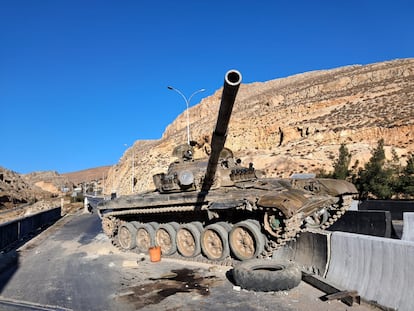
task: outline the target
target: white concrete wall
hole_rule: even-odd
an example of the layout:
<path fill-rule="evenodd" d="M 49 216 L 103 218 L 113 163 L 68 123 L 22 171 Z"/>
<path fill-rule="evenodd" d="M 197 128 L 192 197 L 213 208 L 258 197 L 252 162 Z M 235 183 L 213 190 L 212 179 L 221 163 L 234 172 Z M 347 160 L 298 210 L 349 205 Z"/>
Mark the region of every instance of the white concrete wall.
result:
<path fill-rule="evenodd" d="M 404 240 L 414 242 L 414 213 L 412 212 L 407 212 L 403 213 L 403 233 L 401 239 Z"/>
<path fill-rule="evenodd" d="M 406 310 L 410 311 L 414 309 L 414 242 L 375 237 L 341 232 L 333 232 L 331 236 L 331 258 L 328 271 L 326 278 L 335 284 L 347 290 L 357 290 L 361 297 L 367 300 L 375 301 L 382 305 L 402 311 Z"/>

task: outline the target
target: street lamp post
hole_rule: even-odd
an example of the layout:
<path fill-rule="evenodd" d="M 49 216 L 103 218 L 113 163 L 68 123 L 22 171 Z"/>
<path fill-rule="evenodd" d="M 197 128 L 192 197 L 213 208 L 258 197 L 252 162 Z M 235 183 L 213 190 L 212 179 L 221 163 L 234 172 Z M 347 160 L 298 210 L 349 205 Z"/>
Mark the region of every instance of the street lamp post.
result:
<path fill-rule="evenodd" d="M 190 131 L 189 112 L 189 104 L 193 96 L 197 94 L 197 93 L 204 92 L 205 90 L 204 88 L 196 91 L 192 93 L 190 97 L 187 99 L 185 95 L 178 89 L 175 88 L 171 86 L 168 86 L 167 88 L 176 92 L 182 96 L 186 104 L 186 110 L 187 128 L 187 144 L 190 145 Z"/>
<path fill-rule="evenodd" d="M 132 170 L 131 179 L 131 192 L 134 193 L 134 179 L 135 172 L 134 174 L 135 166 L 134 164 L 135 156 L 134 144 L 132 144 L 131 149 L 132 147 L 132 151 L 131 166 L 131 172 Z M 128 147 L 128 145 L 126 144 L 123 145 L 126 147 Z"/>
<path fill-rule="evenodd" d="M 134 191 L 135 175 L 135 155 L 134 144 L 132 144 L 132 154 L 133 152 L 132 161 L 132 177 L 131 180 L 132 178 L 131 190 L 133 195 Z"/>

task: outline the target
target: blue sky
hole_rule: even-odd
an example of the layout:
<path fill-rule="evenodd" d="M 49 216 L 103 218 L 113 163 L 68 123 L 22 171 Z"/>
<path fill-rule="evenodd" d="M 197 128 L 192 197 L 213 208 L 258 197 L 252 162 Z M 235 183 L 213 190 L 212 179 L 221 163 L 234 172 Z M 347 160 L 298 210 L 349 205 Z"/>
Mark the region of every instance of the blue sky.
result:
<path fill-rule="evenodd" d="M 131 145 L 135 140 L 160 138 L 165 129 L 186 108 L 184 99 L 166 87 L 170 84 L 188 96 L 197 89 L 206 88 L 205 92 L 196 95 L 189 105 L 194 106 L 204 97 L 212 95 L 222 85 L 225 72 L 233 68 L 241 71 L 244 83 L 265 81 L 313 70 L 326 69 L 355 64 L 365 64 L 401 58 L 414 57 L 414 1 L 369 1 L 359 0 L 337 1 L 244 1 L 194 1 L 14 0 L 0 0 L 0 108 L 1 114 L 0 166 L 22 173 L 46 170 L 54 170 L 63 173 L 116 163 L 125 151 L 125 144 Z"/>

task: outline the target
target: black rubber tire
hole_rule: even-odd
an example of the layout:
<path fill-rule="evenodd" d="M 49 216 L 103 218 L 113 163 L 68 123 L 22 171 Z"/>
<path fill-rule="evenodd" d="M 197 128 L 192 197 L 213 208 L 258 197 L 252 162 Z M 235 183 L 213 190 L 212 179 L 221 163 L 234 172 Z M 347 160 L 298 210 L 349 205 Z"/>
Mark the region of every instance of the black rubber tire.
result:
<path fill-rule="evenodd" d="M 122 249 L 127 250 L 129 250 L 135 248 L 136 244 L 135 238 L 136 236 L 136 229 L 134 225 L 130 223 L 123 223 L 118 229 L 118 242 Z"/>
<path fill-rule="evenodd" d="M 299 285 L 302 276 L 301 271 L 295 263 L 291 262 L 283 262 L 274 260 L 260 259 L 254 259 L 241 262 L 241 263 L 233 268 L 233 277 L 236 285 L 248 290 L 261 291 L 278 291 L 291 289 Z"/>
<path fill-rule="evenodd" d="M 155 245 L 157 246 L 161 246 L 161 248 L 162 254 L 167 255 L 171 255 L 175 253 L 177 249 L 176 242 L 176 231 L 172 225 L 168 223 L 164 224 L 160 224 L 155 232 Z M 164 246 L 159 239 L 159 231 L 163 231 L 169 235 L 170 245 L 170 247 L 166 248 L 164 243 Z"/>
<path fill-rule="evenodd" d="M 200 231 L 196 224 L 190 223 L 186 224 L 181 224 L 177 230 L 176 239 L 177 250 L 183 257 L 192 258 L 197 256 L 201 253 L 200 238 Z M 192 253 L 191 254 L 186 251 L 186 249 L 181 249 L 180 247 L 181 245 L 178 240 L 180 234 L 180 230 L 184 230 L 190 233 L 193 238 L 194 242 L 194 249 Z"/>
<path fill-rule="evenodd" d="M 221 226 L 228 232 L 230 232 L 232 228 L 232 224 L 229 223 L 224 221 L 219 222 L 215 223 Z"/>
<path fill-rule="evenodd" d="M 180 224 L 177 222 L 169 222 L 168 224 L 171 225 L 177 232 L 178 227 L 179 229 Z"/>
<path fill-rule="evenodd" d="M 203 232 L 204 228 L 202 223 L 198 221 L 194 221 L 190 223 L 197 227 L 200 233 Z"/>
<path fill-rule="evenodd" d="M 157 230 L 159 226 L 159 223 L 157 222 L 153 222 L 155 221 L 147 223 L 152 226 L 154 229 L 155 230 Z"/>
<path fill-rule="evenodd" d="M 229 234 L 229 243 L 231 251 L 236 258 L 240 260 L 249 260 L 257 257 L 261 253 L 262 253 L 264 249 L 265 239 L 264 235 L 260 232 L 260 226 L 258 222 L 253 220 L 247 220 L 236 223 L 232 228 Z M 254 246 L 254 251 L 251 255 L 244 254 L 239 250 L 239 245 L 234 245 L 236 239 L 234 237 L 236 233 L 239 228 L 243 228 L 247 233 L 248 231 L 250 236 L 253 240 Z"/>
<path fill-rule="evenodd" d="M 153 227 L 149 224 L 148 223 L 144 223 L 132 222 L 136 229 L 137 229 L 135 238 L 136 240 L 136 246 L 138 250 L 139 251 L 143 253 L 147 253 L 150 247 L 156 246 L 155 245 L 155 231 Z M 142 233 L 140 233 L 141 229 L 145 231 L 149 238 L 148 243 L 144 243 L 147 241 L 142 240 L 139 235 Z"/>

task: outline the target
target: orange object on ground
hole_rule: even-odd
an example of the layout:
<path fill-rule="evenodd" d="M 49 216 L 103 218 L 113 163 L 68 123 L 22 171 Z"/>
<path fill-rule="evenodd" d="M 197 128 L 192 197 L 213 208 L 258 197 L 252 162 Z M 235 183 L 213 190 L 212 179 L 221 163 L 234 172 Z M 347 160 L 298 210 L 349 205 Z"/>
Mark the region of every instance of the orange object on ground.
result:
<path fill-rule="evenodd" d="M 157 262 L 161 260 L 161 248 L 160 246 L 156 246 L 154 247 L 150 247 L 149 249 L 150 261 L 153 262 Z"/>

